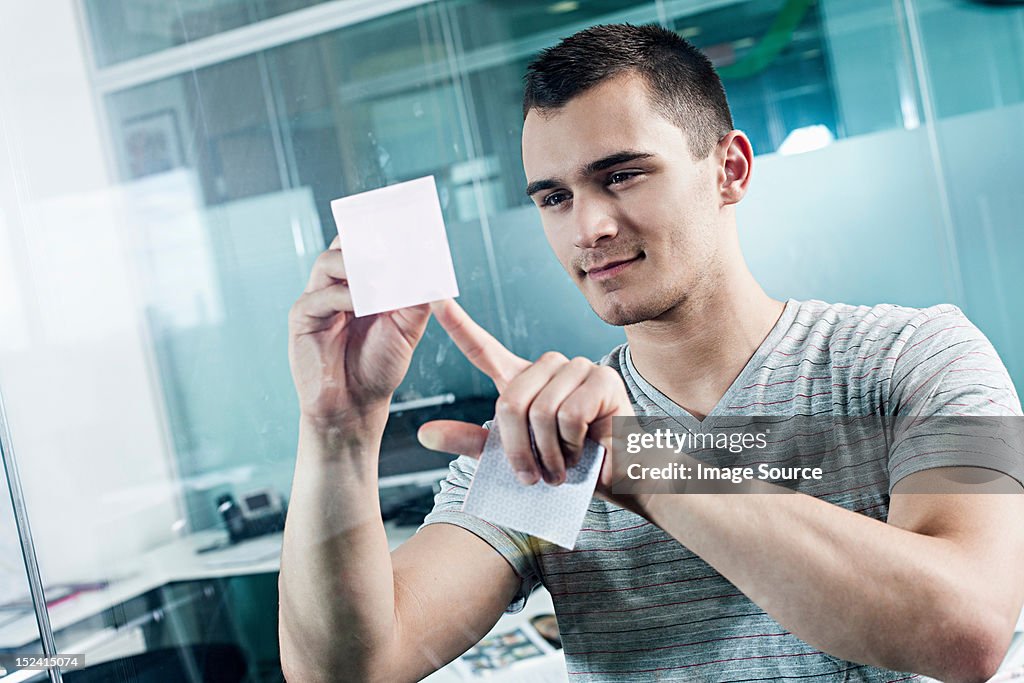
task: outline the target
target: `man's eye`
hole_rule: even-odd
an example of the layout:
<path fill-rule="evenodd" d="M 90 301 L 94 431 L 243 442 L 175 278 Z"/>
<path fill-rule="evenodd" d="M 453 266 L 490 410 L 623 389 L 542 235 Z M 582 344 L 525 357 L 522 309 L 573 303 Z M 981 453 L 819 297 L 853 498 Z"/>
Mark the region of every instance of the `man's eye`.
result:
<path fill-rule="evenodd" d="M 553 193 L 548 195 L 543 198 L 542 205 L 552 207 L 560 204 L 568 198 L 565 193 L 557 192 L 559 193 Z"/>
<path fill-rule="evenodd" d="M 609 184 L 619 184 L 639 175 L 639 171 L 619 171 L 611 174 L 608 179 Z"/>

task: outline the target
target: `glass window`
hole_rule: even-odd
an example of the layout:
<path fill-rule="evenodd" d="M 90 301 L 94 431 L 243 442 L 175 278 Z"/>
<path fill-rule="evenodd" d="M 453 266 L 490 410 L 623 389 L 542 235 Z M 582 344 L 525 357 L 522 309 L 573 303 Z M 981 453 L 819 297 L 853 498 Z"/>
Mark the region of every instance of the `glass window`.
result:
<path fill-rule="evenodd" d="M 744 255 L 769 295 L 856 303 L 957 304 L 989 335 L 1018 383 L 1024 381 L 1024 299 L 1007 294 L 1020 289 L 1020 234 L 1024 88 L 1024 8 L 961 3 L 842 0 L 524 0 L 397 0 L 393 2 L 293 0 L 61 0 L 0 10 L 0 59 L 23 66 L 0 73 L 0 376 L 26 489 L 56 644 L 65 652 L 81 651 L 104 680 L 134 681 L 116 665 L 152 666 L 166 680 L 188 680 L 216 663 L 215 680 L 281 681 L 277 628 L 280 526 L 289 505 L 296 462 L 299 411 L 288 361 L 288 315 L 317 257 L 336 235 L 331 200 L 429 175 L 435 178 L 464 309 L 511 350 L 532 361 L 548 349 L 598 360 L 624 340 L 624 331 L 600 322 L 551 252 L 537 210 L 526 196 L 521 154 L 523 73 L 538 52 L 583 27 L 610 22 L 660 23 L 704 49 L 722 76 L 737 127 L 748 133 L 757 156 L 750 192 L 737 211 Z M 432 322 L 394 399 L 380 454 L 380 503 L 392 546 L 414 534 L 452 457 L 427 451 L 415 439 L 419 425 L 438 416 L 481 423 L 492 418 L 497 390 Z M 0 652 L 39 647 L 39 632 L 24 612 L 25 576 L 5 489 L 0 492 L 0 604 Z"/>
<path fill-rule="evenodd" d="M 326 0 L 187 0 L 170 3 L 132 0 L 83 0 L 97 67 L 104 67 L 190 43 L 264 20 L 323 3 Z"/>
<path fill-rule="evenodd" d="M 14 513 L 12 490 L 9 486 L 4 459 L 0 459 L 0 597 L 0 650 L 0 680 L 23 667 L 16 661 L 17 656 L 41 656 L 43 652 L 21 540 Z M 4 429 L 3 417 L 0 413 L 0 429 Z M 15 491 L 14 495 L 20 495 L 21 491 Z M 3 454 L 10 457 L 10 452 Z"/>
<path fill-rule="evenodd" d="M 723 80 L 736 126 L 749 135 L 756 154 L 774 152 L 793 131 L 810 126 L 824 126 L 834 138 L 839 136 L 839 124 L 835 110 L 832 77 L 827 65 L 826 40 L 817 3 L 780 1 L 740 3 L 696 13 L 687 13 L 671 18 L 672 27 L 708 54 Z"/>

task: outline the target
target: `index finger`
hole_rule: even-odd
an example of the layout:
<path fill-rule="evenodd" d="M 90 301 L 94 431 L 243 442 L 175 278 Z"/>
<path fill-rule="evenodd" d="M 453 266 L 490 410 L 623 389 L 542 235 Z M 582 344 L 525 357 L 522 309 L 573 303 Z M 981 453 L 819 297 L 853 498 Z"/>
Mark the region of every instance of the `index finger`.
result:
<path fill-rule="evenodd" d="M 434 316 L 469 361 L 492 379 L 499 393 L 503 392 L 509 381 L 530 365 L 528 361 L 516 355 L 503 346 L 498 340 L 481 327 L 452 299 L 432 302 L 431 307 Z"/>

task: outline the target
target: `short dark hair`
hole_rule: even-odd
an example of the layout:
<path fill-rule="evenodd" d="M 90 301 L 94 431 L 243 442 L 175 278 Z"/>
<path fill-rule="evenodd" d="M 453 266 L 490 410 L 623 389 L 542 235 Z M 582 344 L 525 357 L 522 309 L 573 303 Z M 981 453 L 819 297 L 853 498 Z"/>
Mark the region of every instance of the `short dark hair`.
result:
<path fill-rule="evenodd" d="M 543 50 L 527 68 L 523 106 L 524 120 L 531 109 L 556 110 L 578 95 L 607 79 L 623 73 L 634 72 L 643 79 L 655 109 L 687 134 L 694 159 L 706 158 L 721 138 L 733 128 L 732 118 L 723 86 L 709 59 L 693 45 L 675 33 L 656 25 L 611 24 L 594 26 L 571 35 L 552 47 Z"/>

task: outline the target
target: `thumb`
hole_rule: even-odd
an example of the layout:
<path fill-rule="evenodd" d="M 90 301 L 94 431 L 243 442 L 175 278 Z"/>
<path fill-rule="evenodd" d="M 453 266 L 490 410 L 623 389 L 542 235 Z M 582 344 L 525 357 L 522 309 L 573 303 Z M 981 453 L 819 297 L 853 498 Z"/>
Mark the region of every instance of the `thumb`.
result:
<path fill-rule="evenodd" d="M 430 315 L 430 308 L 427 303 L 415 306 L 398 309 L 388 313 L 405 339 L 410 345 L 415 346 L 423 335 Z"/>
<path fill-rule="evenodd" d="M 419 442 L 426 448 L 437 451 L 466 455 L 470 457 L 477 458 L 482 454 L 489 431 L 481 426 L 465 422 L 449 420 L 435 420 L 423 424 L 419 429 L 417 435 Z"/>
<path fill-rule="evenodd" d="M 615 434 L 613 429 L 615 416 L 610 415 L 598 419 L 589 425 L 587 433 L 587 438 L 605 447 L 607 453 L 610 453 L 613 447 Z"/>
<path fill-rule="evenodd" d="M 590 425 L 586 437 L 604 447 L 605 451 L 599 479 L 599 487 L 603 486 L 610 490 L 611 486 L 616 475 L 615 466 L 612 456 L 615 448 L 622 445 L 615 443 L 615 435 L 613 430 L 614 416 L 609 416 L 599 419 Z"/>

